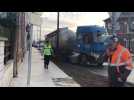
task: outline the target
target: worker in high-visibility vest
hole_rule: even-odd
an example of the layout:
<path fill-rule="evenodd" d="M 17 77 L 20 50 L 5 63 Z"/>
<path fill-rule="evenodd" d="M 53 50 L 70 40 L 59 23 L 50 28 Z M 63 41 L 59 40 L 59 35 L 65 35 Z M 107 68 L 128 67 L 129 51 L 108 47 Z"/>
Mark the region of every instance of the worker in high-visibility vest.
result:
<path fill-rule="evenodd" d="M 49 62 L 53 54 L 53 51 L 51 43 L 47 40 L 46 41 L 44 45 L 44 50 L 43 48 L 44 52 L 43 50 L 44 56 L 44 68 L 47 69 L 48 69 Z"/>
<path fill-rule="evenodd" d="M 111 39 L 111 43 L 108 45 L 111 46 L 107 49 L 108 63 L 109 61 L 108 73 L 109 83 L 110 81 L 110 86 L 115 87 L 121 87 L 125 86 L 125 81 L 126 83 L 127 78 L 129 75 L 132 69 L 132 58 L 131 54 L 128 49 L 123 46 L 119 43 L 119 39 L 116 37 L 112 37 Z"/>

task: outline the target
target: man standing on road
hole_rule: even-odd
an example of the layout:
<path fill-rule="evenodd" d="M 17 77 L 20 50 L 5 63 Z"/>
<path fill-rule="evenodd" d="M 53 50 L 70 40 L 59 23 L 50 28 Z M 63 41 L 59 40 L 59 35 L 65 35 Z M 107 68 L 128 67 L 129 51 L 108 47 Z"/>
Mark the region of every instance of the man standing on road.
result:
<path fill-rule="evenodd" d="M 44 68 L 47 69 L 48 69 L 49 62 L 53 54 L 53 51 L 52 46 L 48 40 L 45 41 L 47 42 L 45 42 L 43 51 L 44 55 Z"/>
<path fill-rule="evenodd" d="M 122 87 L 124 86 L 128 76 L 129 76 L 130 73 L 132 69 L 132 58 L 131 54 L 128 49 L 121 45 L 119 42 L 118 38 L 114 36 L 114 37 L 111 38 L 111 41 L 110 46 L 107 50 L 107 53 L 109 65 L 108 70 L 108 74 L 110 85 L 110 86 L 115 87 Z"/>

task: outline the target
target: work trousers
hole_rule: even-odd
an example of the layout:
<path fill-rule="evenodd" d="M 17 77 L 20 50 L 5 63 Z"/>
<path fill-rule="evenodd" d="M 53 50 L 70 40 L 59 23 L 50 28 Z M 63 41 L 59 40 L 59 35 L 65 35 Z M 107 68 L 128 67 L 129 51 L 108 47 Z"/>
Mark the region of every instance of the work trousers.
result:
<path fill-rule="evenodd" d="M 51 55 L 44 55 L 44 65 L 47 65 L 48 66 L 51 59 Z"/>
<path fill-rule="evenodd" d="M 124 87 L 126 82 L 127 78 L 129 75 L 131 71 L 126 69 L 125 66 L 121 66 L 120 69 L 119 67 L 120 73 L 117 72 L 117 68 L 112 66 L 113 67 L 109 66 L 108 69 L 108 75 L 109 83 L 111 87 Z M 122 81 L 118 81 L 118 78 L 120 77 Z"/>

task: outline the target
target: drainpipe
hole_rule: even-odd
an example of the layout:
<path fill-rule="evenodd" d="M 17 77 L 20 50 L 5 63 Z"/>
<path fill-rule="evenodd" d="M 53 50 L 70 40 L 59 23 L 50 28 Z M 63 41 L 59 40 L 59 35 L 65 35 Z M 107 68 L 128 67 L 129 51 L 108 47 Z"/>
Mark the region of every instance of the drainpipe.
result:
<path fill-rule="evenodd" d="M 15 43 L 14 56 L 14 61 L 13 65 L 14 63 L 13 68 L 13 77 L 17 77 L 18 72 L 17 71 L 17 62 L 18 56 L 17 58 L 18 48 L 18 41 L 19 37 L 18 39 L 19 35 L 19 22 L 20 12 L 17 12 L 16 15 L 16 30 L 15 37 L 15 41 L 14 45 Z"/>

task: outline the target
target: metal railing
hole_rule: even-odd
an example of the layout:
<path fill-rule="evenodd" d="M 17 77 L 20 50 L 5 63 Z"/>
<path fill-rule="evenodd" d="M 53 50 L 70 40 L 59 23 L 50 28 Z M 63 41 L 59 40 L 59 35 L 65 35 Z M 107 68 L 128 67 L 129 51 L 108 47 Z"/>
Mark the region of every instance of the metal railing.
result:
<path fill-rule="evenodd" d="M 129 49 L 133 54 L 134 52 L 134 39 L 128 40 L 129 39 L 125 39 L 124 42 L 125 47 Z"/>
<path fill-rule="evenodd" d="M 130 52 L 134 53 L 134 33 L 132 34 L 124 34 L 120 36 L 119 36 L 121 44 L 122 44 L 127 48 L 131 51 Z"/>
<path fill-rule="evenodd" d="M 9 41 L 7 41 L 5 42 L 4 55 L 4 64 L 7 64 L 8 61 L 12 59 L 13 56 L 11 44 Z"/>

